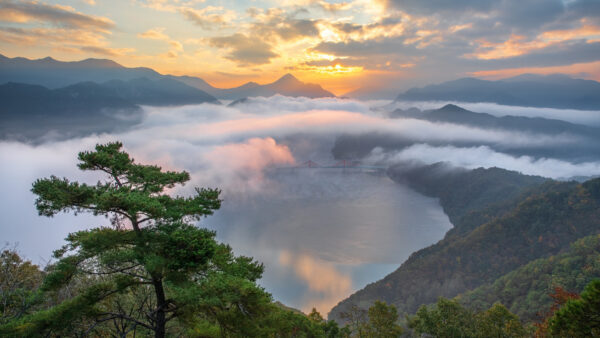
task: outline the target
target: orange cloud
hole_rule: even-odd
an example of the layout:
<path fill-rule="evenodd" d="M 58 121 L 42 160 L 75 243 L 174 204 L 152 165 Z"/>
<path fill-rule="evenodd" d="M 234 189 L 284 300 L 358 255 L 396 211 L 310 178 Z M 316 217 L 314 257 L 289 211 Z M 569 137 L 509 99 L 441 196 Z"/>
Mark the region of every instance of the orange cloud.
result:
<path fill-rule="evenodd" d="M 295 163 L 294 158 L 288 146 L 277 144 L 273 138 L 268 137 L 266 138 L 252 138 L 243 143 L 228 144 L 216 147 L 205 155 L 204 158 L 208 163 L 211 169 L 209 173 L 215 176 L 211 181 L 219 186 L 227 188 L 234 187 L 237 192 L 246 189 L 249 191 L 256 191 L 264 188 L 265 180 L 263 171 L 269 167 L 278 166 L 291 165 Z"/>
<path fill-rule="evenodd" d="M 32 21 L 47 22 L 56 26 L 65 27 L 72 29 L 88 29 L 107 33 L 114 26 L 114 22 L 108 18 L 84 14 L 76 11 L 72 7 L 57 5 L 51 5 L 34 1 L 25 1 L 21 2 L 3 1 L 0 10 L 0 20 L 9 22 L 24 23 Z"/>
<path fill-rule="evenodd" d="M 492 43 L 486 40 L 482 40 L 476 41 L 479 45 L 476 52 L 464 55 L 465 57 L 486 60 L 507 58 L 526 54 L 534 50 L 538 50 L 559 43 L 570 40 L 579 39 L 585 39 L 589 43 L 600 41 L 600 27 L 594 25 L 588 24 L 586 20 L 581 20 L 582 25 L 578 28 L 567 30 L 554 30 L 541 33 L 535 39 L 529 40 L 524 36 L 512 34 L 508 40 L 500 43 Z"/>
<path fill-rule="evenodd" d="M 526 37 L 513 34 L 508 40 L 500 43 L 492 43 L 486 40 L 482 40 L 476 41 L 479 45 L 476 52 L 464 55 L 465 57 L 485 60 L 498 59 L 513 57 L 529 53 L 530 51 L 543 48 L 549 46 L 552 42 L 536 40 L 528 41 L 527 42 Z"/>
<path fill-rule="evenodd" d="M 141 38 L 151 39 L 160 40 L 168 40 L 169 36 L 164 33 L 165 28 L 163 27 L 156 27 L 158 28 L 151 29 L 145 32 L 141 33 L 140 32 L 137 36 Z"/>
<path fill-rule="evenodd" d="M 328 313 L 333 306 L 346 297 L 353 291 L 352 286 L 352 280 L 349 275 L 339 272 L 333 264 L 324 261 L 305 254 L 295 255 L 288 251 L 283 250 L 280 254 L 279 261 L 283 266 L 291 267 L 299 278 L 307 284 L 309 291 L 308 295 L 303 302 L 302 310 L 308 313 L 313 307 L 323 314 Z"/>
<path fill-rule="evenodd" d="M 541 74 L 549 74 L 560 73 L 569 74 L 575 77 L 584 78 L 592 80 L 600 81 L 600 61 L 593 62 L 573 64 L 564 66 L 542 67 L 518 68 L 503 69 L 497 70 L 472 72 L 468 74 L 472 76 L 494 80 L 510 77 L 526 73 Z"/>
<path fill-rule="evenodd" d="M 559 30 L 549 31 L 542 33 L 540 37 L 545 40 L 550 41 L 561 41 L 573 39 L 586 39 L 590 42 L 596 42 L 600 41 L 600 27 L 595 25 L 587 24 L 588 21 L 582 20 L 582 26 L 576 29 L 568 30 Z"/>

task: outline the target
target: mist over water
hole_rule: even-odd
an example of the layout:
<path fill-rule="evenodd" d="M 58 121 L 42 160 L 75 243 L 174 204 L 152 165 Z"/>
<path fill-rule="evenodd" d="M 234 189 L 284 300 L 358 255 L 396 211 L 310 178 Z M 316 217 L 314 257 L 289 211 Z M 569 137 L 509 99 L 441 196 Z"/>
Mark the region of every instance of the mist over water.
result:
<path fill-rule="evenodd" d="M 76 168 L 78 151 L 91 150 L 96 143 L 120 140 L 137 162 L 160 165 L 167 170 L 188 170 L 193 181 L 170 193 L 187 195 L 192 193 L 194 187 L 217 187 L 223 190 L 223 205 L 219 211 L 201 221 L 200 225 L 216 230 L 219 239 L 230 244 L 236 253 L 251 256 L 265 264 L 265 272 L 261 284 L 279 300 L 287 305 L 309 311 L 313 306 L 323 313 L 356 290 L 396 269 L 412 252 L 438 241 L 451 226 L 436 200 L 422 196 L 390 180 L 383 171 L 335 168 L 297 168 L 308 159 L 325 165 L 335 163 L 331 151 L 338 136 L 371 133 L 382 135 L 399 135 L 413 142 L 405 148 L 386 151 L 375 148 L 363 162 L 385 166 L 404 160 L 431 163 L 442 160 L 469 168 L 494 166 L 547 176 L 598 175 L 600 162 L 576 163 L 550 158 L 517 157 L 501 152 L 501 148 L 543 144 L 566 146 L 577 145 L 578 139 L 570 135 L 540 135 L 504 130 L 489 130 L 453 124 L 406 119 L 387 119 L 382 111 L 370 109 L 381 106 L 382 102 L 363 102 L 331 98 L 321 99 L 274 97 L 258 98 L 230 107 L 207 104 L 165 108 L 145 107 L 144 121 L 127 131 L 31 145 L 17 142 L 0 142 L 1 179 L 0 230 L 4 241 L 18 244 L 24 256 L 37 262 L 49 259 L 51 252 L 63 245 L 63 238 L 70 232 L 109 224 L 108 219 L 86 215 L 62 214 L 50 219 L 38 216 L 34 206 L 35 196 L 29 191 L 35 179 L 54 175 L 93 184 L 104 177 L 98 173 L 82 172 Z M 538 114 L 557 114 L 556 110 L 540 110 Z"/>

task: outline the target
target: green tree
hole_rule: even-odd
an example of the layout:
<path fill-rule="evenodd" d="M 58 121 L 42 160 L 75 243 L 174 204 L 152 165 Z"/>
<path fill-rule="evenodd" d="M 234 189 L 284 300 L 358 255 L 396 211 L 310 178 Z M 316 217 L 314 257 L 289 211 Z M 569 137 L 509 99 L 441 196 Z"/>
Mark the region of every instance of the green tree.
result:
<path fill-rule="evenodd" d="M 529 335 L 526 329 L 525 329 L 517 316 L 509 311 L 506 307 L 499 303 L 495 303 L 491 308 L 483 312 L 479 313 L 475 316 L 476 336 L 483 337 L 495 337 L 500 338 L 525 337 Z"/>
<path fill-rule="evenodd" d="M 43 274 L 37 266 L 28 261 L 24 261 L 19 255 L 15 249 L 6 248 L 0 254 L 0 324 L 6 323 L 10 320 L 20 317 L 26 313 L 35 303 L 33 297 L 36 290 L 42 282 Z"/>
<path fill-rule="evenodd" d="M 212 213 L 220 207 L 219 190 L 196 188 L 196 194 L 190 197 L 171 197 L 165 191 L 188 181 L 190 177 L 187 172 L 162 171 L 159 166 L 138 164 L 123 150 L 120 141 L 96 146 L 95 151 L 79 153 L 79 169 L 104 172 L 109 178 L 94 185 L 84 184 L 54 177 L 36 180 L 31 190 L 37 195 L 36 206 L 40 215 L 51 217 L 60 212 L 86 212 L 111 217 L 112 225 L 69 234 L 66 245 L 54 254 L 58 260 L 45 279 L 41 289 L 46 293 L 58 292 L 74 280 L 87 275 L 86 284 L 76 295 L 56 305 L 0 327 L 0 333 L 24 336 L 55 334 L 68 330 L 75 330 L 74 323 L 84 323 L 86 334 L 101 334 L 104 323 L 117 320 L 125 324 L 120 334 L 139 330 L 151 333 L 156 337 L 164 337 L 171 321 L 175 319 L 194 333 L 203 328 L 209 331 L 249 333 L 259 328 L 252 319 L 271 305 L 271 297 L 254 283 L 262 274 L 263 266 L 246 257 L 235 257 L 230 247 L 216 242 L 214 232 L 196 227 L 190 223 Z"/>
<path fill-rule="evenodd" d="M 456 299 L 449 300 L 441 297 L 436 304 L 430 307 L 422 306 L 418 311 L 415 316 L 409 319 L 409 327 L 413 328 L 418 335 L 426 334 L 438 337 L 495 337 L 499 338 L 518 337 L 526 337 L 531 336 L 528 331 L 524 328 L 518 317 L 512 313 L 501 304 L 496 303 L 486 311 L 475 313 L 462 306 Z"/>
<path fill-rule="evenodd" d="M 559 308 L 549 320 L 549 330 L 551 334 L 556 336 L 583 337 L 596 337 L 600 336 L 600 280 L 594 280 L 586 286 L 579 299 L 569 299 L 560 309 Z"/>
<path fill-rule="evenodd" d="M 345 312 L 340 312 L 340 318 L 345 321 L 345 326 L 350 332 L 352 336 L 362 338 L 367 336 L 367 327 L 368 315 L 367 311 L 361 308 L 355 304 L 352 304 L 349 310 Z"/>
<path fill-rule="evenodd" d="M 377 301 L 369 308 L 368 313 L 367 336 L 374 338 L 384 338 L 399 337 L 403 331 L 401 326 L 397 324 L 398 319 L 398 315 L 396 307 L 392 305 L 387 305 L 385 302 Z"/>
<path fill-rule="evenodd" d="M 414 317 L 410 318 L 409 323 L 409 327 L 413 329 L 418 335 L 427 334 L 439 337 L 474 337 L 475 333 L 474 316 L 472 312 L 464 308 L 455 300 L 449 300 L 441 297 L 435 305 L 429 308 L 426 306 L 421 306 Z"/>
<path fill-rule="evenodd" d="M 318 329 L 322 330 L 322 336 L 331 338 L 336 337 L 345 337 L 349 335 L 349 330 L 345 329 L 340 329 L 335 321 L 331 320 L 329 321 L 325 320 L 321 314 L 314 307 L 307 317 Z"/>

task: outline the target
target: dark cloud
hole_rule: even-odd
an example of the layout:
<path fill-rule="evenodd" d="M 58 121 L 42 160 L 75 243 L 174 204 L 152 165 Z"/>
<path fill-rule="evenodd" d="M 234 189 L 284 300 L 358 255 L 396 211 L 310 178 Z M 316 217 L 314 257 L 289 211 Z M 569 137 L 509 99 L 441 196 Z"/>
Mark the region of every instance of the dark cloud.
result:
<path fill-rule="evenodd" d="M 319 35 L 319 31 L 316 25 L 316 21 L 310 20 L 297 20 L 289 20 L 278 27 L 275 28 L 274 31 L 278 36 L 284 40 L 292 40 L 301 37 L 310 37 Z"/>
<path fill-rule="evenodd" d="M 106 18 L 99 17 L 83 14 L 62 6 L 45 4 L 36 2 L 17 2 L 6 0 L 0 1 L 0 19 L 4 21 L 10 21 L 19 22 L 23 19 L 48 22 L 59 27 L 75 29 L 86 29 L 107 30 L 114 27 L 114 23 L 110 20 Z"/>
<path fill-rule="evenodd" d="M 353 56 L 370 56 L 383 54 L 398 55 L 419 55 L 419 53 L 414 46 L 405 44 L 405 37 L 392 37 L 390 38 L 384 38 L 360 41 L 351 40 L 340 42 L 322 42 L 311 49 L 315 51 L 334 55 L 342 57 Z"/>
<path fill-rule="evenodd" d="M 423 15 L 431 15 L 437 13 L 463 13 L 473 11 L 489 11 L 494 3 L 499 1 L 493 0 L 455 0 L 451 1 L 445 0 L 381 0 L 388 8 L 394 8 L 411 13 Z"/>
<path fill-rule="evenodd" d="M 260 21 L 253 23 L 251 30 L 252 34 L 262 38 L 271 40 L 278 39 L 289 41 L 305 37 L 314 37 L 319 36 L 319 30 L 317 26 L 318 20 L 301 19 L 297 19 L 291 16 L 285 15 L 282 13 L 267 13 L 267 17 Z"/>
<path fill-rule="evenodd" d="M 245 35 L 240 33 L 228 36 L 211 38 L 208 42 L 214 47 L 231 50 L 226 56 L 226 58 L 235 62 L 242 66 L 266 64 L 270 62 L 270 59 L 278 57 L 278 55 L 272 50 L 272 46 L 265 42 Z"/>

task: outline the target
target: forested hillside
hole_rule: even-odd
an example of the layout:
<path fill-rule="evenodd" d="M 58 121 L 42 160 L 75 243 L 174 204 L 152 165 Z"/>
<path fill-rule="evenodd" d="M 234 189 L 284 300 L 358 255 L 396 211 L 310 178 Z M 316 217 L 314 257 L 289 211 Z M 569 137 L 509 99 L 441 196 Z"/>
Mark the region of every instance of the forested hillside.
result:
<path fill-rule="evenodd" d="M 437 175 L 438 179 L 454 183 L 443 184 L 427 181 L 418 185 L 424 193 L 440 197 L 441 203 L 454 222 L 455 228 L 443 240 L 432 246 L 415 253 L 398 269 L 378 282 L 369 285 L 335 307 L 329 315 L 334 319 L 351 304 L 367 306 L 375 300 L 384 300 L 397 306 L 400 312 L 414 313 L 420 305 L 434 303 L 440 296 L 451 297 L 494 281 L 501 276 L 534 260 L 555 255 L 569 248 L 569 244 L 583 237 L 598 233 L 600 229 L 600 179 L 591 180 L 582 184 L 570 182 L 549 182 L 528 190 L 513 202 L 506 200 L 481 202 L 486 200 L 485 185 L 475 177 L 482 175 L 492 178 L 497 168 L 470 172 L 474 179 L 460 182 L 460 176 Z M 462 185 L 463 193 L 444 195 L 447 190 Z M 474 209 L 479 206 L 484 208 L 476 212 L 468 212 L 469 204 Z M 453 203 L 465 206 L 465 210 L 453 207 Z M 521 192 L 527 189 L 522 185 Z"/>
<path fill-rule="evenodd" d="M 528 321 L 539 320 L 552 307 L 553 299 L 549 296 L 557 287 L 572 293 L 580 293 L 588 283 L 600 276 L 600 235 L 593 235 L 581 239 L 572 244 L 569 250 L 560 254 L 535 260 L 499 278 L 494 282 L 482 286 L 459 297 L 459 301 L 466 307 L 477 310 L 486 309 L 498 301 L 505 305 L 509 310 L 523 320 Z"/>

